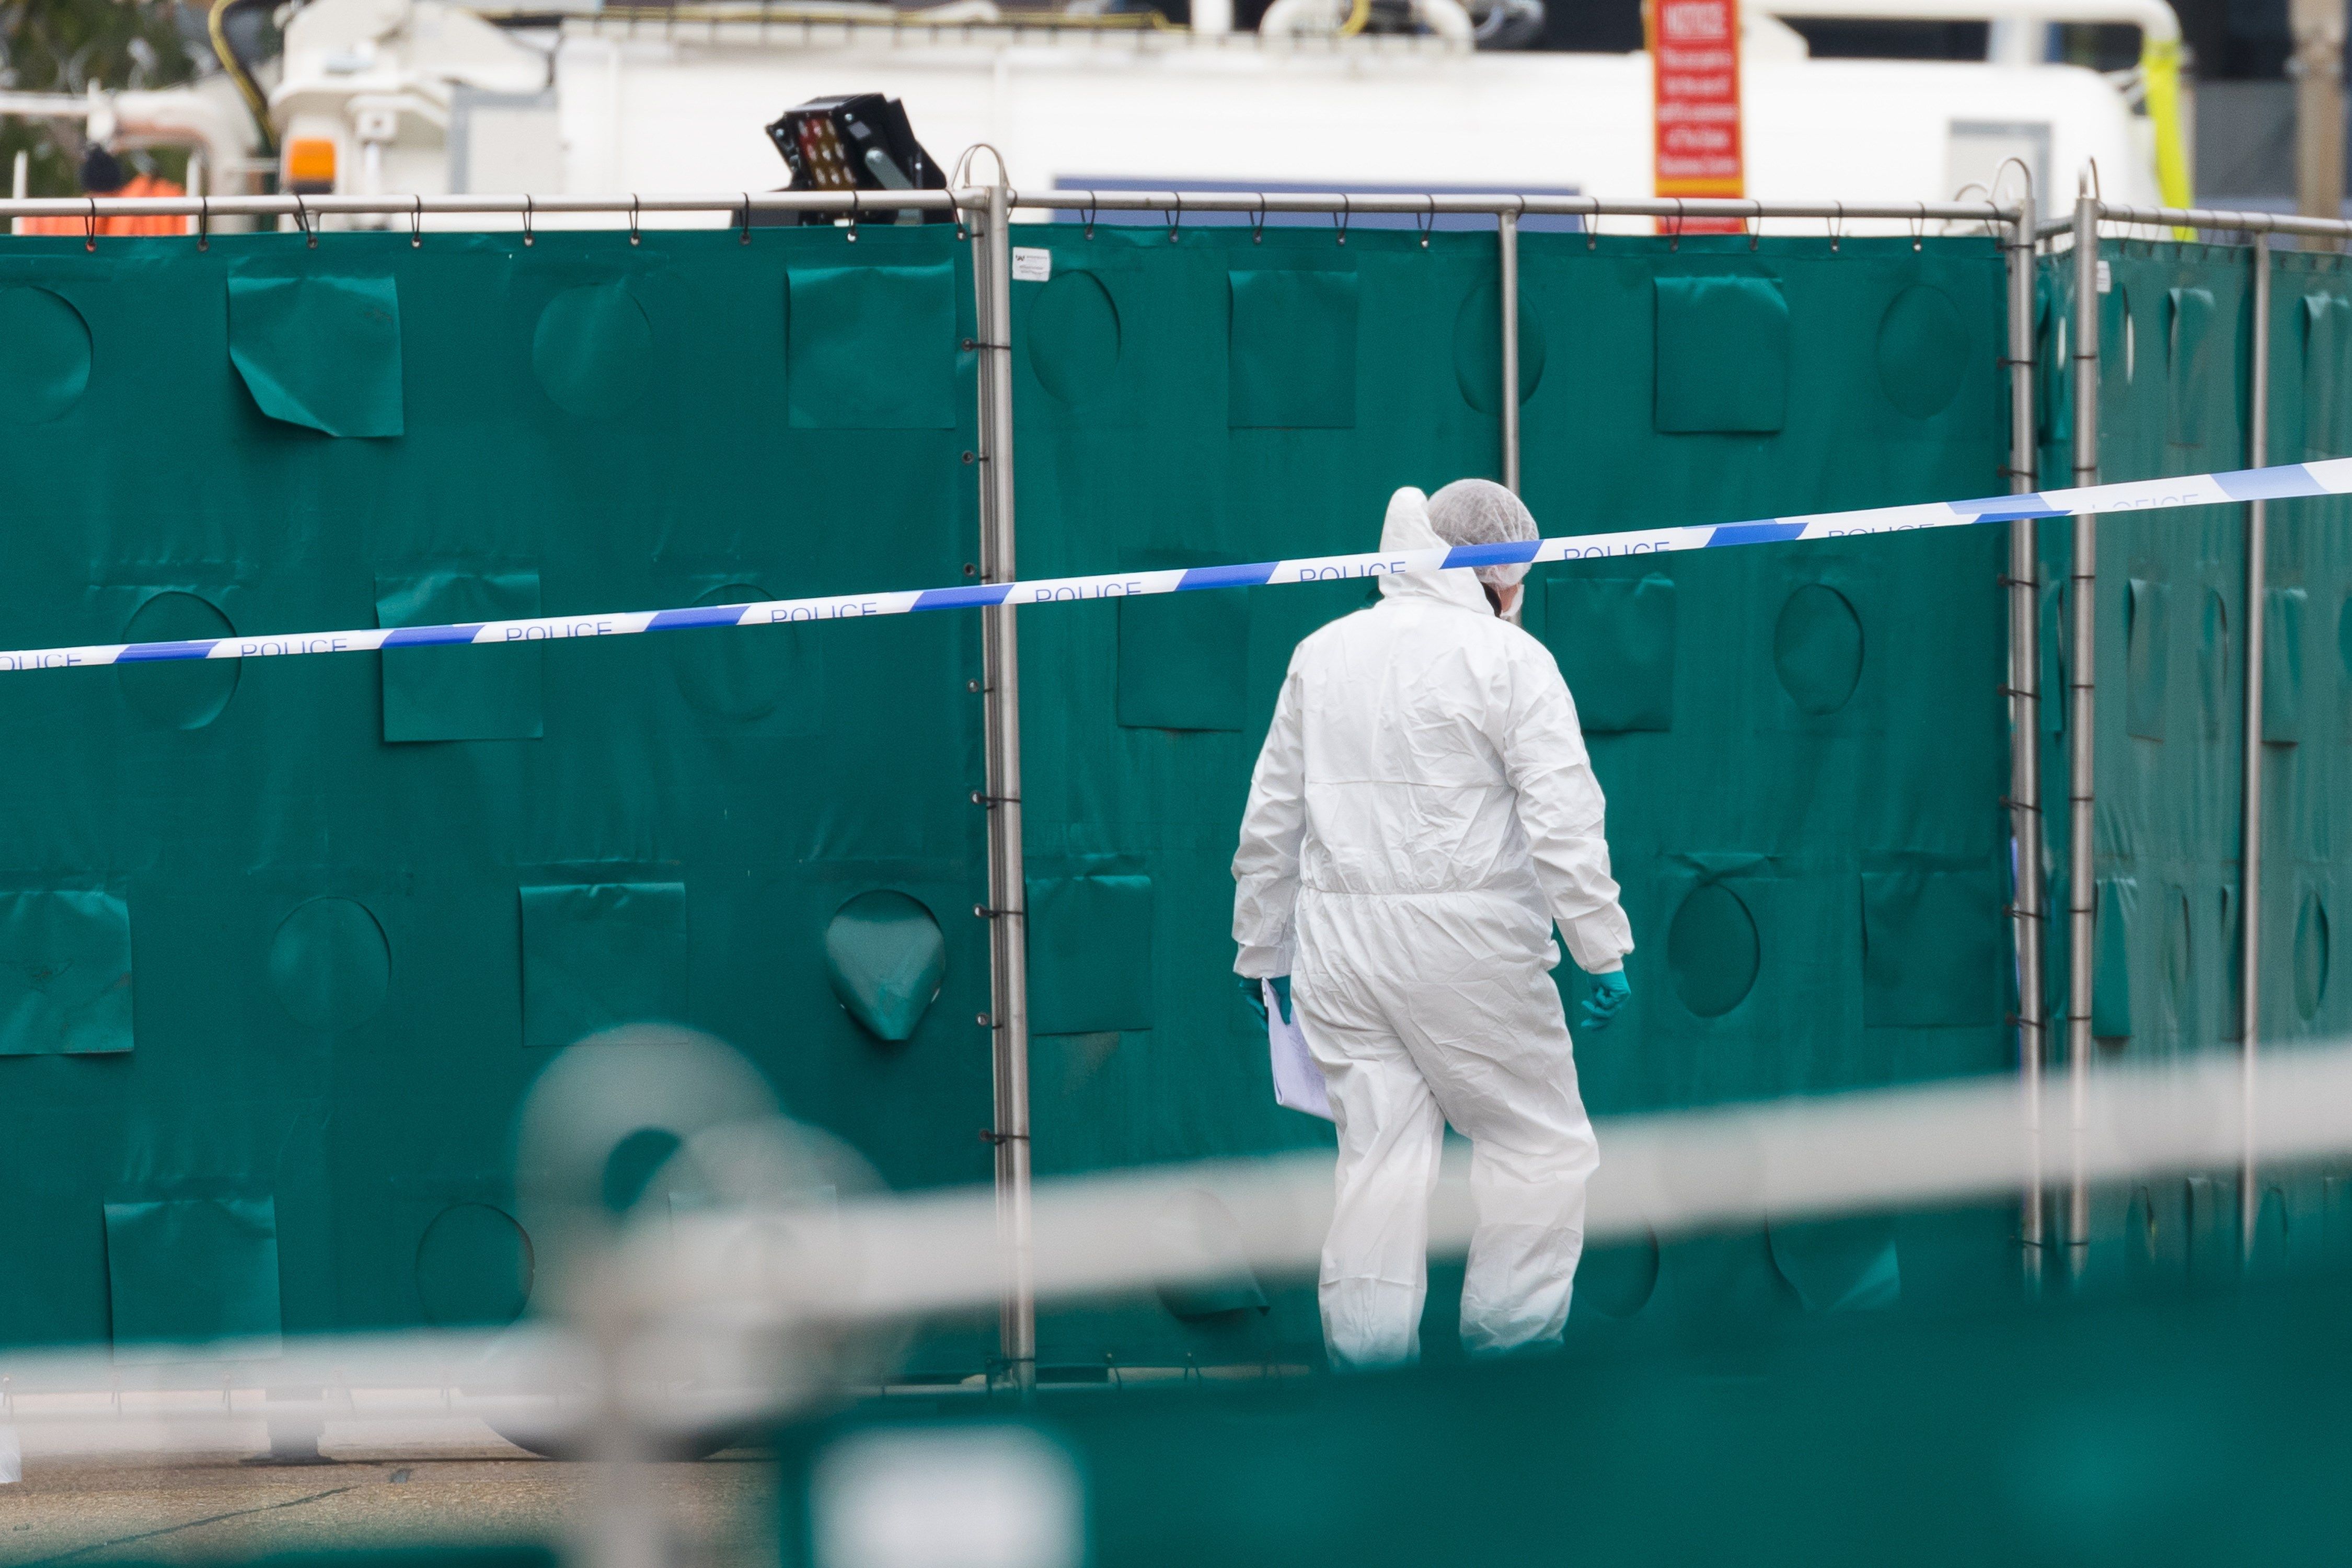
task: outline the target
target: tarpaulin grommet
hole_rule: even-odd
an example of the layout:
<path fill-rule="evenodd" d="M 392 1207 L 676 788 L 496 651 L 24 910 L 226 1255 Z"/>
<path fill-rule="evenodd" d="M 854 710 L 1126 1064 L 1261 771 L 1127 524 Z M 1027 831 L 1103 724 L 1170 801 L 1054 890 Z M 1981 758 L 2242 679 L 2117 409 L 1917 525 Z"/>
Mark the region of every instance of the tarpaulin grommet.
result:
<path fill-rule="evenodd" d="M 1838 254 L 1841 249 L 1843 216 L 1842 201 L 1833 204 L 1835 215 L 1829 224 L 1830 247 L 1832 254 Z"/>
<path fill-rule="evenodd" d="M 1261 245 L 1263 240 L 1263 232 L 1266 217 L 1266 205 L 1264 193 L 1260 193 L 1258 208 L 1252 225 L 1252 241 L 1254 245 Z"/>
<path fill-rule="evenodd" d="M 1913 248 L 1915 255 L 1922 250 L 1926 215 L 1925 203 L 1919 203 L 1919 214 L 1914 222 L 1912 230 Z"/>
<path fill-rule="evenodd" d="M 421 247 L 422 218 L 422 207 L 421 194 L 413 197 L 414 205 L 412 214 L 412 231 L 411 241 L 413 248 Z"/>
<path fill-rule="evenodd" d="M 1428 209 L 1426 219 L 1416 214 L 1415 226 L 1418 232 L 1420 247 L 1426 251 L 1430 246 L 1430 236 L 1436 214 L 1433 193 L 1426 195 Z"/>

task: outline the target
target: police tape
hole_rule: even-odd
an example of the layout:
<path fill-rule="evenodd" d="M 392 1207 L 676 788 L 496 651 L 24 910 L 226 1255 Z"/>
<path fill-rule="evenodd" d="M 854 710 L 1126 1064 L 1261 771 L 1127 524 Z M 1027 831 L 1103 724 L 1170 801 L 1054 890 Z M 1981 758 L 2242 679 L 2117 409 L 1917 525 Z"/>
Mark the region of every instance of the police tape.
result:
<path fill-rule="evenodd" d="M 962 608 L 1076 602 L 1174 593 L 1368 578 L 1426 569 L 1547 563 L 1764 543 L 1850 538 L 2020 520 L 2352 494 L 2352 458 L 2012 495 L 1969 501 L 1923 503 L 1717 524 L 1688 525 L 1409 552 L 1357 553 L 1233 565 L 1167 569 L 661 610 L 544 616 L 474 623 L 0 651 L 0 672 L 119 664 L 374 651 L 455 645 L 516 644 L 700 628 L 806 623 Z"/>

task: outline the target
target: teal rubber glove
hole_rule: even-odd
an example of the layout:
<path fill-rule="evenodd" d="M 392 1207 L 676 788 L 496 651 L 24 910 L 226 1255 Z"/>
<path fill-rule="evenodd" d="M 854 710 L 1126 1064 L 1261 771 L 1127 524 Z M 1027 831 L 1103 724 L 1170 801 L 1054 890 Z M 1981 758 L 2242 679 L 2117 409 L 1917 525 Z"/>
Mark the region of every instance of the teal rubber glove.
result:
<path fill-rule="evenodd" d="M 1236 982 L 1244 1000 L 1262 1025 L 1269 1023 L 1261 988 L 1263 984 L 1271 984 L 1275 989 L 1283 1020 L 1286 1024 L 1293 1021 L 1289 976 L 1273 977 L 1269 983 L 1247 976 L 1236 976 Z"/>
<path fill-rule="evenodd" d="M 1622 970 L 1590 976 L 1592 989 L 1583 1006 L 1586 1031 L 1597 1033 L 1607 1028 L 1617 1014 L 1631 998 L 1632 990 L 1625 973 Z"/>

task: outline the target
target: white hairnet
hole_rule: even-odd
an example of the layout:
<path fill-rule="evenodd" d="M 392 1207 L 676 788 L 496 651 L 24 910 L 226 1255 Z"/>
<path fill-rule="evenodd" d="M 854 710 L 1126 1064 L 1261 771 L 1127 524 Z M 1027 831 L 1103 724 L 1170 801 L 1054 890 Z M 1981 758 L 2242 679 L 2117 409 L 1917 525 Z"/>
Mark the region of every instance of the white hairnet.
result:
<path fill-rule="evenodd" d="M 1540 536 L 1534 518 L 1518 497 L 1501 484 L 1484 479 L 1460 479 L 1442 488 L 1428 499 L 1428 516 L 1434 531 L 1450 545 L 1467 545 L 1533 541 Z M 1524 563 L 1475 568 L 1475 575 L 1483 582 L 1499 590 L 1518 584 L 1529 570 Z"/>

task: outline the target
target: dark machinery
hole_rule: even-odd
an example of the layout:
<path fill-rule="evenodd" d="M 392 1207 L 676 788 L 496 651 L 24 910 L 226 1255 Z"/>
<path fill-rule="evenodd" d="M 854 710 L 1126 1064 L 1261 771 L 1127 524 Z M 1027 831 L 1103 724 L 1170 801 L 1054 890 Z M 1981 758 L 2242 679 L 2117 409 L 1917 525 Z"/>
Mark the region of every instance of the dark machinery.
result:
<path fill-rule="evenodd" d="M 945 189 L 946 177 L 915 137 L 900 101 L 875 92 L 814 100 L 786 111 L 765 130 L 793 174 L 787 190 L 815 191 Z M 952 221 L 949 211 L 899 210 L 897 222 Z M 803 214 L 803 222 L 832 223 L 832 215 Z"/>

